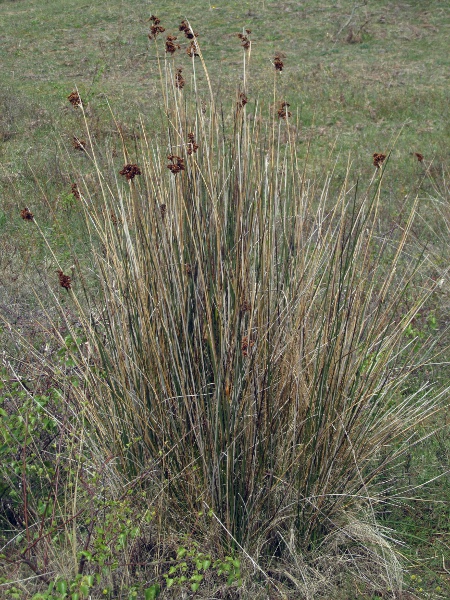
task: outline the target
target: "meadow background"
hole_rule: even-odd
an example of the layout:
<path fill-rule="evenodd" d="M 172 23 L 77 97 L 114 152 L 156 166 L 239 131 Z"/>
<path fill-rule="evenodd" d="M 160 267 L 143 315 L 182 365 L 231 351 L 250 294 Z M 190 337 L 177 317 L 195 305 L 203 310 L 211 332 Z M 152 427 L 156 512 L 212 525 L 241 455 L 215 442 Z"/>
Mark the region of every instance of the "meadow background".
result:
<path fill-rule="evenodd" d="M 178 25 L 187 18 L 198 38 L 219 113 L 232 116 L 239 88 L 247 93 L 246 117 L 255 132 L 267 122 L 281 98 L 290 105 L 291 126 L 278 129 L 280 145 L 295 137 L 294 158 L 302 167 L 305 181 L 322 181 L 331 172 L 330 197 L 348 182 L 367 182 L 374 176 L 373 153 L 390 153 L 378 199 L 376 239 L 394 248 L 405 227 L 405 217 L 416 199 L 416 215 L 396 268 L 407 272 L 420 256 L 424 258 L 399 308 L 404 315 L 412 310 L 426 280 L 436 283 L 403 335 L 413 352 L 429 358 L 404 381 L 404 389 L 421 401 L 424 385 L 433 382 L 441 407 L 418 427 L 411 450 L 391 465 L 392 491 L 399 499 L 377 513 L 377 519 L 388 530 L 405 571 L 402 598 L 445 598 L 450 595 L 449 504 L 449 447 L 445 390 L 449 383 L 448 352 L 449 287 L 447 278 L 450 226 L 448 183 L 449 137 L 449 59 L 450 8 L 446 2 L 231 2 L 225 5 L 207 3 L 110 2 L 90 5 L 79 2 L 0 1 L 0 252 L 0 298 L 2 359 L 1 518 L 1 593 L 10 598 L 121 597 L 155 598 L 160 584 L 166 597 L 247 597 L 252 592 L 268 598 L 284 597 L 278 589 L 265 583 L 252 589 L 246 555 L 223 550 L 213 559 L 215 547 L 178 539 L 171 528 L 170 541 L 142 537 L 140 527 L 162 517 L 149 512 L 145 489 L 124 496 L 124 482 L 106 468 L 111 458 L 103 455 L 81 475 L 66 465 L 87 460 L 79 435 L 61 436 L 60 424 L 74 418 L 60 398 L 74 393 L 60 384 L 65 379 L 75 386 L 79 342 L 70 336 L 82 320 L 65 290 L 59 288 L 55 270 L 62 268 L 78 283 L 81 264 L 88 293 L 95 285 L 91 260 L 90 233 L 70 186 L 76 181 L 97 194 L 97 176 L 89 157 L 94 151 L 110 185 L 124 164 L 124 146 L 130 162 L 139 162 L 144 142 L 143 126 L 150 144 L 165 146 L 166 116 L 160 70 L 183 68 L 186 97 L 210 107 L 209 81 L 196 58 L 195 75 Z M 139 564 L 147 545 L 158 548 L 154 580 L 143 579 L 131 568 L 125 573 L 114 564 L 123 553 Z M 387 588 L 377 590 L 341 577 L 334 598 L 381 598 L 397 593 Z M 39 524 L 37 540 L 53 541 L 38 557 L 23 549 L 34 545 L 23 494 L 28 476 L 34 483 L 32 517 Z M 75 515 L 74 486 L 84 510 L 81 522 L 66 521 L 61 531 L 45 524 L 48 516 L 70 506 Z M 179 570 L 170 574 L 175 582 L 167 588 L 168 567 L 187 561 L 189 576 L 201 576 L 213 592 L 183 587 Z M 159 51 L 148 37 L 151 14 L 157 15 L 167 31 L 158 39 Z M 182 48 L 172 57 L 165 56 L 163 40 L 167 34 L 177 35 Z M 83 100 L 84 112 L 74 109 L 66 98 L 76 88 Z M 273 56 L 283 52 L 284 70 L 277 74 L 275 102 Z M 246 55 L 236 34 L 251 30 L 251 53 Z M 40 231 L 19 217 L 25 205 L 35 215 Z M 104 516 L 103 532 L 89 527 L 100 510 Z M 36 456 L 54 442 L 57 446 L 52 459 Z M 388 250 L 380 260 L 381 267 L 388 271 L 392 256 Z M 52 329 L 58 328 L 66 346 L 57 347 Z M 223 116 L 223 129 L 233 128 L 233 117 Z M 93 489 L 104 486 L 101 508 Z M 88 152 L 73 147 L 74 137 L 82 141 Z M 51 576 L 42 577 L 42 566 L 52 565 Z M 319 584 L 309 597 L 322 598 Z M 42 368 L 42 356 L 56 368 Z M 89 554 L 95 536 L 95 561 Z M 97 566 L 91 572 L 85 565 L 92 561 Z M 35 450 L 26 451 L 35 436 Z M 110 232 L 103 240 L 116 240 Z"/>

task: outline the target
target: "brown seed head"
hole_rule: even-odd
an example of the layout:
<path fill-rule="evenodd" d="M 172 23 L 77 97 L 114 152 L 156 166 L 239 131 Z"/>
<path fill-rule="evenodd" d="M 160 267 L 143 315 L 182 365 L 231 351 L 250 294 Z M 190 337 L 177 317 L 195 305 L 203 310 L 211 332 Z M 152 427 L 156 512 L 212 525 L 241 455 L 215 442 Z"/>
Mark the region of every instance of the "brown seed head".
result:
<path fill-rule="evenodd" d="M 248 102 L 248 98 L 245 93 L 241 92 L 240 91 L 238 98 L 237 105 L 238 109 L 243 108 Z"/>
<path fill-rule="evenodd" d="M 236 35 L 241 41 L 241 46 L 246 50 L 248 50 L 250 48 L 251 44 L 251 42 L 247 35 L 245 35 L 240 33 Z M 248 32 L 251 30 L 245 30 Z"/>
<path fill-rule="evenodd" d="M 254 341 L 250 340 L 248 336 L 244 336 L 242 339 L 241 348 L 243 356 L 248 356 L 249 351 L 254 345 Z"/>
<path fill-rule="evenodd" d="M 413 154 L 417 157 L 418 162 L 422 162 L 424 158 L 424 157 L 421 153 L 417 153 L 417 152 Z"/>
<path fill-rule="evenodd" d="M 379 169 L 382 165 L 385 159 L 386 159 L 386 155 L 382 153 L 374 153 L 373 156 L 373 163 L 375 167 Z"/>
<path fill-rule="evenodd" d="M 185 168 L 184 159 L 178 156 L 172 154 L 167 157 L 171 162 L 167 167 L 171 172 L 175 175 L 181 171 L 185 170 Z"/>
<path fill-rule="evenodd" d="M 77 91 L 73 91 L 67 98 L 74 108 L 76 108 L 82 105 L 82 101 Z"/>
<path fill-rule="evenodd" d="M 189 133 L 188 136 L 188 144 L 187 155 L 191 155 L 197 151 L 199 147 L 195 140 L 195 138 L 194 133 Z"/>
<path fill-rule="evenodd" d="M 29 210 L 26 206 L 23 210 L 22 208 L 20 215 L 23 220 L 32 221 L 33 221 L 34 217 L 33 213 L 29 211 Z"/>
<path fill-rule="evenodd" d="M 64 274 L 62 270 L 58 270 L 57 273 L 59 277 L 59 285 L 67 290 L 71 289 L 71 277 L 67 275 Z"/>
<path fill-rule="evenodd" d="M 78 138 L 75 136 L 73 136 L 72 145 L 74 149 L 81 151 L 85 151 L 86 145 L 86 141 L 83 139 Z"/>
<path fill-rule="evenodd" d="M 166 38 L 165 50 L 167 53 L 174 54 L 176 50 L 180 48 L 180 45 L 175 43 L 175 40 L 177 40 L 177 37 L 172 35 L 168 35 Z"/>
<path fill-rule="evenodd" d="M 148 35 L 149 39 L 156 39 L 156 38 L 159 33 L 163 33 L 165 30 L 165 28 L 159 25 L 155 24 L 150 27 L 150 32 Z"/>
<path fill-rule="evenodd" d="M 120 175 L 125 176 L 127 180 L 132 180 L 137 175 L 141 175 L 141 172 L 137 164 L 128 164 L 123 167 L 123 168 L 119 173 Z"/>
<path fill-rule="evenodd" d="M 81 199 L 77 184 L 75 183 L 73 183 L 71 187 L 71 192 L 74 197 L 76 200 L 80 200 Z"/>
<path fill-rule="evenodd" d="M 273 62 L 275 69 L 280 72 L 284 69 L 284 64 L 283 60 L 285 57 L 284 53 L 279 52 L 275 54 L 273 61 Z"/>
<path fill-rule="evenodd" d="M 184 33 L 186 37 L 187 38 L 191 40 L 195 38 L 199 35 L 197 32 L 193 32 L 189 25 L 184 19 L 179 26 L 179 31 L 185 32 Z"/>
<path fill-rule="evenodd" d="M 287 108 L 291 105 L 290 104 L 286 102 L 282 102 L 277 112 L 277 113 L 280 119 L 281 118 L 285 119 L 291 117 L 291 112 Z"/>
<path fill-rule="evenodd" d="M 182 74 L 182 68 L 180 67 L 178 67 L 175 76 L 175 85 L 177 89 L 181 89 L 184 87 L 185 83 L 185 81 Z"/>
<path fill-rule="evenodd" d="M 161 215 L 161 217 L 165 218 L 163 217 L 165 216 L 167 211 L 167 207 L 166 204 L 161 204 L 159 207 Z"/>
<path fill-rule="evenodd" d="M 194 57 L 198 57 L 199 55 L 197 51 L 197 47 L 196 42 L 195 40 L 192 40 L 190 44 L 186 50 L 186 52 L 189 56 Z"/>

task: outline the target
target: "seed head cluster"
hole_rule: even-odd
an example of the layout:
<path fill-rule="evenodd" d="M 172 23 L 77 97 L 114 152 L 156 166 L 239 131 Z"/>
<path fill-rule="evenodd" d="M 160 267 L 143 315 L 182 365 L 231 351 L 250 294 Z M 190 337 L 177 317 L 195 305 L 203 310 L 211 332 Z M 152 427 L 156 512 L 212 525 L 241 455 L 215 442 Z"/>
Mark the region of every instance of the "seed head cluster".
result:
<path fill-rule="evenodd" d="M 423 162 L 424 156 L 420 153 L 415 152 L 414 154 L 418 161 L 419 162 Z"/>
<path fill-rule="evenodd" d="M 291 117 L 291 112 L 287 108 L 291 105 L 290 104 L 286 102 L 282 102 L 277 112 L 277 113 L 280 119 L 281 118 L 285 119 Z"/>
<path fill-rule="evenodd" d="M 22 208 L 20 215 L 23 220 L 29 221 L 33 221 L 34 217 L 33 213 L 29 211 L 29 210 L 26 206 L 23 210 Z"/>
<path fill-rule="evenodd" d="M 67 275 L 64 274 L 62 270 L 58 270 L 57 272 L 59 279 L 59 285 L 67 290 L 71 289 L 71 277 Z"/>
<path fill-rule="evenodd" d="M 285 58 L 285 54 L 281 53 L 282 52 L 277 52 L 274 57 L 273 62 L 275 69 L 280 72 L 283 71 L 284 65 L 283 59 Z"/>
<path fill-rule="evenodd" d="M 382 165 L 386 158 L 386 155 L 382 153 L 374 153 L 373 156 L 373 164 L 377 169 L 381 168 Z"/>
<path fill-rule="evenodd" d="M 71 187 L 71 192 L 74 197 L 76 200 L 80 200 L 81 199 L 77 184 L 75 183 L 73 183 Z"/>
<path fill-rule="evenodd" d="M 254 345 L 254 341 L 250 340 L 248 336 L 244 336 L 242 339 L 241 348 L 243 356 L 247 357 L 250 351 Z"/>
<path fill-rule="evenodd" d="M 181 90 L 184 86 L 185 82 L 184 78 L 182 74 L 182 68 L 178 67 L 176 71 L 175 78 L 175 84 L 176 88 Z"/>
<path fill-rule="evenodd" d="M 184 171 L 185 169 L 184 159 L 178 156 L 172 154 L 167 157 L 169 161 L 172 161 L 167 166 L 168 169 L 175 175 L 181 171 Z"/>
<path fill-rule="evenodd" d="M 160 25 L 160 19 L 154 15 L 152 15 L 149 20 L 153 23 L 150 28 L 150 32 L 148 35 L 149 39 L 156 39 L 157 35 L 164 32 L 165 28 Z"/>
<path fill-rule="evenodd" d="M 187 46 L 186 53 L 191 57 L 198 57 L 199 55 L 197 51 L 197 48 L 196 41 L 193 39 L 188 47 Z"/>
<path fill-rule="evenodd" d="M 248 99 L 247 95 L 243 92 L 240 92 L 239 94 L 237 103 L 238 109 L 242 108 L 248 103 Z"/>
<path fill-rule="evenodd" d="M 86 141 L 75 136 L 73 136 L 72 145 L 75 150 L 84 151 L 86 147 Z"/>
<path fill-rule="evenodd" d="M 136 165 L 138 164 L 128 164 L 123 167 L 123 168 L 119 173 L 120 175 L 125 176 L 127 180 L 133 180 L 136 175 L 141 175 L 141 173 L 140 168 Z"/>
<path fill-rule="evenodd" d="M 188 142 L 187 155 L 191 155 L 197 151 L 199 147 L 195 140 L 195 136 L 194 133 L 189 133 L 188 136 Z"/>
<path fill-rule="evenodd" d="M 177 40 L 177 37 L 172 35 L 168 35 L 166 38 L 165 51 L 170 54 L 172 55 L 174 54 L 176 50 L 180 48 L 179 44 L 175 43 L 175 40 Z"/>
<path fill-rule="evenodd" d="M 248 36 L 252 33 L 250 29 L 246 29 L 246 34 L 239 33 L 237 36 L 241 41 L 241 46 L 246 50 L 250 49 L 251 45 L 251 42 Z"/>
<path fill-rule="evenodd" d="M 199 34 L 197 32 L 193 32 L 189 25 L 184 19 L 179 26 L 179 31 L 184 32 L 185 35 L 187 39 L 192 40 L 197 37 L 198 37 Z"/>
<path fill-rule="evenodd" d="M 77 91 L 73 91 L 67 98 L 74 108 L 81 106 L 82 102 L 81 98 Z"/>

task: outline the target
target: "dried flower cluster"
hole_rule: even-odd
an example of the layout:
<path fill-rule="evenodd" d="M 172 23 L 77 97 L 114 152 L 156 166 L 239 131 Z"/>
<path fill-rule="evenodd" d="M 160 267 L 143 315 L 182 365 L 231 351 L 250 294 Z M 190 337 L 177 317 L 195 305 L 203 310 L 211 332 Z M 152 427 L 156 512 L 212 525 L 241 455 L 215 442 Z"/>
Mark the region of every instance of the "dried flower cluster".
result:
<path fill-rule="evenodd" d="M 167 157 L 171 162 L 171 163 L 167 165 L 167 168 L 175 175 L 181 171 L 185 170 L 185 168 L 184 159 L 178 156 L 172 154 Z"/>
<path fill-rule="evenodd" d="M 77 184 L 75 183 L 73 183 L 71 187 L 71 192 L 74 197 L 76 200 L 80 200 L 81 199 Z"/>
<path fill-rule="evenodd" d="M 167 210 L 167 208 L 166 204 L 161 204 L 159 207 L 162 219 L 163 218 L 164 218 L 166 214 Z"/>
<path fill-rule="evenodd" d="M 244 336 L 242 339 L 241 348 L 243 356 L 247 357 L 250 349 L 254 346 L 254 342 L 250 340 L 248 336 Z"/>
<path fill-rule="evenodd" d="M 197 57 L 199 56 L 197 52 L 197 47 L 195 39 L 193 40 L 192 40 L 190 44 L 186 50 L 186 52 L 189 56 L 193 57 Z"/>
<path fill-rule="evenodd" d="M 188 276 L 191 276 L 192 274 L 192 266 L 188 263 L 184 265 L 185 271 Z"/>
<path fill-rule="evenodd" d="M 125 176 L 127 180 L 133 180 L 136 175 L 140 175 L 141 173 L 140 168 L 136 165 L 138 164 L 128 164 L 123 167 L 123 168 L 119 173 L 120 175 Z"/>
<path fill-rule="evenodd" d="M 197 151 L 199 147 L 195 140 L 195 138 L 194 133 L 189 133 L 188 136 L 188 144 L 187 155 L 191 155 Z"/>
<path fill-rule="evenodd" d="M 419 162 L 423 162 L 424 156 L 420 153 L 415 152 L 414 154 L 416 157 L 418 161 Z"/>
<path fill-rule="evenodd" d="M 244 49 L 247 50 L 251 47 L 251 42 L 248 36 L 252 33 L 250 29 L 245 29 L 247 35 L 241 33 L 237 34 L 237 37 L 241 40 L 241 44 Z"/>
<path fill-rule="evenodd" d="M 33 221 L 34 217 L 33 213 L 29 211 L 29 210 L 26 206 L 23 210 L 22 208 L 20 215 L 23 220 L 32 221 Z"/>
<path fill-rule="evenodd" d="M 198 37 L 199 34 L 197 32 L 193 32 L 189 25 L 184 19 L 179 26 L 179 31 L 182 31 L 188 39 L 192 40 L 197 37 Z"/>
<path fill-rule="evenodd" d="M 291 117 L 291 112 L 287 108 L 291 105 L 290 104 L 286 102 L 282 102 L 277 112 L 277 113 L 280 119 L 281 118 L 285 119 Z"/>
<path fill-rule="evenodd" d="M 86 147 L 86 141 L 83 139 L 78 138 L 75 136 L 73 136 L 72 145 L 75 150 L 84 151 Z"/>
<path fill-rule="evenodd" d="M 382 153 L 374 153 L 373 156 L 373 164 L 375 167 L 379 169 L 383 163 L 386 158 L 386 155 Z"/>
<path fill-rule="evenodd" d="M 150 28 L 150 32 L 148 35 L 149 39 L 156 39 L 156 38 L 159 33 L 163 33 L 166 29 L 164 27 L 160 26 L 160 20 L 157 16 L 152 15 L 149 20 L 153 23 L 151 27 Z"/>
<path fill-rule="evenodd" d="M 170 54 L 174 54 L 176 50 L 180 48 L 179 44 L 175 43 L 175 40 L 177 40 L 177 37 L 172 35 L 168 35 L 166 39 L 165 50 L 166 52 Z"/>
<path fill-rule="evenodd" d="M 178 67 L 175 76 L 175 85 L 177 89 L 181 89 L 184 87 L 185 83 L 184 76 L 183 78 L 182 72 L 182 68 L 180 67 Z"/>
<path fill-rule="evenodd" d="M 73 91 L 67 98 L 74 108 L 81 106 L 82 102 L 81 98 L 77 91 Z"/>
<path fill-rule="evenodd" d="M 67 275 L 64 274 L 62 270 L 58 270 L 57 272 L 59 279 L 59 285 L 67 290 L 71 289 L 71 277 Z"/>
<path fill-rule="evenodd" d="M 277 52 L 274 57 L 273 62 L 275 69 L 280 72 L 283 70 L 284 66 L 283 58 L 284 60 L 285 56 L 286 55 L 280 52 Z"/>
<path fill-rule="evenodd" d="M 248 102 L 248 98 L 246 94 L 242 92 L 240 92 L 238 97 L 238 101 L 237 103 L 238 109 L 241 108 L 243 108 Z"/>

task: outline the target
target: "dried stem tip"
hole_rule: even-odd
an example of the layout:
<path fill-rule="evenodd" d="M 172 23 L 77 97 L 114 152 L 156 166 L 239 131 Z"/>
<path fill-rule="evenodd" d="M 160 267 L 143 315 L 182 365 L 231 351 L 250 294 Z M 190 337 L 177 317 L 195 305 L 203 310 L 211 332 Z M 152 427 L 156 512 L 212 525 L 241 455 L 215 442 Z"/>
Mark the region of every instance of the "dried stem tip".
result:
<path fill-rule="evenodd" d="M 34 217 L 33 213 L 29 211 L 29 210 L 26 206 L 23 210 L 22 208 L 20 215 L 23 220 L 32 221 L 33 221 Z"/>
<path fill-rule="evenodd" d="M 386 155 L 382 153 L 374 153 L 373 156 L 373 163 L 375 167 L 379 169 L 386 158 Z"/>
<path fill-rule="evenodd" d="M 140 168 L 136 165 L 138 164 L 128 164 L 123 167 L 123 168 L 119 173 L 120 175 L 125 176 L 127 180 L 132 180 L 137 175 L 141 175 L 141 173 Z"/>
<path fill-rule="evenodd" d="M 81 98 L 78 93 L 77 91 L 73 91 L 67 98 L 74 108 L 81 106 L 82 102 Z"/>
<path fill-rule="evenodd" d="M 64 274 L 62 270 L 58 270 L 57 272 L 59 279 L 59 285 L 67 290 L 71 289 L 71 277 L 67 275 Z"/>

